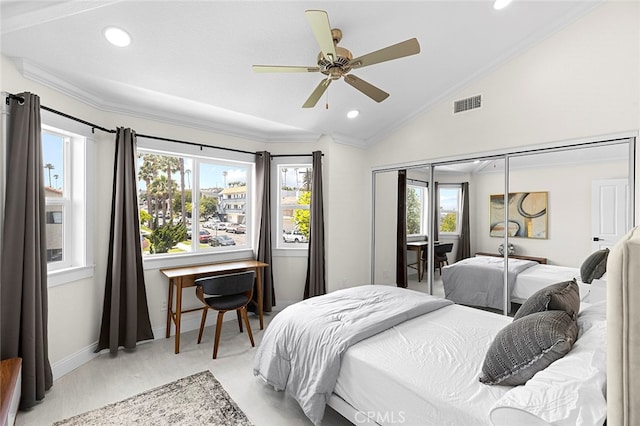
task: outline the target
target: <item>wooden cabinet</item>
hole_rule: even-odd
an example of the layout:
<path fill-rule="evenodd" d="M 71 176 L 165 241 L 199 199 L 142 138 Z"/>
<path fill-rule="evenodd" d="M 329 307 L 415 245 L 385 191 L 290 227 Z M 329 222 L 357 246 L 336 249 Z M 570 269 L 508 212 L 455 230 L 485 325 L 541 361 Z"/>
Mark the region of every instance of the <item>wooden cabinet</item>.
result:
<path fill-rule="evenodd" d="M 12 358 L 0 361 L 0 425 L 5 426 L 12 426 L 15 422 L 21 391 L 21 374 L 22 358 Z"/>
<path fill-rule="evenodd" d="M 541 264 L 547 264 L 547 258 L 530 256 L 518 255 L 511 255 L 507 256 L 510 258 L 517 259 L 529 260 L 534 261 Z M 503 255 L 496 253 L 478 252 L 477 251 L 476 256 L 484 256 L 503 257 Z"/>

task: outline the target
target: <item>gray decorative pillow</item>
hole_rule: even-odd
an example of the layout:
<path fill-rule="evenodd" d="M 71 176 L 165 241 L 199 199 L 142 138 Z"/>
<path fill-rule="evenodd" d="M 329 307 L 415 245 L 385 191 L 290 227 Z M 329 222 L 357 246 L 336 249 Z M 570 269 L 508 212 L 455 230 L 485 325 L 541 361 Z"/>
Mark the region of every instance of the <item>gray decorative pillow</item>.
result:
<path fill-rule="evenodd" d="M 518 310 L 514 316 L 514 321 L 530 314 L 545 311 L 556 310 L 565 311 L 573 318 L 575 318 L 580 308 L 580 302 L 579 287 L 575 279 L 554 284 L 539 290 L 527 299 Z"/>
<path fill-rule="evenodd" d="M 610 249 L 607 248 L 597 251 L 588 256 L 582 264 L 580 269 L 581 279 L 584 283 L 591 283 L 593 279 L 598 279 L 602 277 L 606 271 L 606 267 L 609 250 Z"/>
<path fill-rule="evenodd" d="M 544 369 L 556 360 L 561 358 L 570 351 L 577 337 L 578 329 L 577 323 L 570 315 L 563 311 L 545 311 L 526 316 L 514 321 L 499 332 L 492 343 L 486 355 L 479 380 L 483 383 L 490 385 L 504 385 L 517 386 L 525 383 L 539 371 Z"/>

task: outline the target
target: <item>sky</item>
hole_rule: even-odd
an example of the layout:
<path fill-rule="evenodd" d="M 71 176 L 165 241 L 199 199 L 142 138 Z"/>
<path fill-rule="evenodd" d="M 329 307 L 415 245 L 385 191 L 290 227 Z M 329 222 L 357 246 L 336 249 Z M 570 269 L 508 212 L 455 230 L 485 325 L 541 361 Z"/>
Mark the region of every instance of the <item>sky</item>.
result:
<path fill-rule="evenodd" d="M 446 188 L 440 188 L 440 205 L 442 209 L 447 210 L 456 210 L 458 207 L 458 201 L 457 196 L 459 189 L 457 188 L 448 189 Z"/>
<path fill-rule="evenodd" d="M 50 162 L 54 167 L 51 171 L 51 181 L 49 181 L 49 169 L 44 169 L 44 178 L 45 186 L 50 186 L 59 189 L 63 187 L 64 180 L 63 159 L 63 146 L 64 138 L 60 136 L 44 132 L 42 134 L 43 162 L 43 166 Z M 58 175 L 57 179 L 53 176 Z"/>
<path fill-rule="evenodd" d="M 218 187 L 223 188 L 231 182 L 242 182 L 246 183 L 246 178 L 248 171 L 248 166 L 240 165 L 219 164 L 207 163 L 201 160 L 200 163 L 200 188 L 213 188 Z M 185 158 L 185 186 L 188 190 L 193 188 L 193 160 L 189 158 Z M 177 171 L 172 174 L 172 179 L 178 182 L 180 179 L 180 173 Z M 145 182 L 139 180 L 138 185 L 140 190 L 145 190 L 146 186 Z M 142 158 L 138 158 L 138 168 L 142 163 Z M 223 172 L 227 172 L 226 178 Z"/>

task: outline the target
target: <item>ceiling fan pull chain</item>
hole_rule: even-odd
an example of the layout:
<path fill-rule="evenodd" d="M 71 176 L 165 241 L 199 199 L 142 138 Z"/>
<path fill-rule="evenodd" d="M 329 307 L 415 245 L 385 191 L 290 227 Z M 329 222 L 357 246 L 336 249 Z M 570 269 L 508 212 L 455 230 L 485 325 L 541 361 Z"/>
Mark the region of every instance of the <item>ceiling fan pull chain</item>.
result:
<path fill-rule="evenodd" d="M 325 109 L 328 110 L 329 108 L 328 98 L 328 94 L 329 92 L 327 88 L 326 95 L 326 100 Z"/>

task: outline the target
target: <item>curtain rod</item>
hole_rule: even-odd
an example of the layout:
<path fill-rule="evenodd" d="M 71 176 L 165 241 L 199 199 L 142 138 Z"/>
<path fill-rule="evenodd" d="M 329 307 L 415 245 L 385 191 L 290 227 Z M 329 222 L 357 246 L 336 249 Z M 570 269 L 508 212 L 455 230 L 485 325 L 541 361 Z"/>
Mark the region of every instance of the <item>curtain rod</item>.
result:
<path fill-rule="evenodd" d="M 197 146 L 202 150 L 204 147 L 242 153 L 254 155 L 262 155 L 262 152 L 254 152 L 232 148 L 207 145 L 199 143 L 149 135 L 139 134 L 136 136 L 155 140 L 159 140 L 183 144 Z M 116 133 L 116 130 L 106 128 L 81 119 L 46 106 L 40 104 L 40 108 L 47 111 L 86 125 L 92 128 L 92 134 L 96 128 L 97 129 L 112 134 Z M 6 105 L 10 105 L 10 99 L 18 100 L 20 104 L 24 104 L 24 98 L 15 94 L 7 93 L 6 100 Z M 272 157 L 301 157 L 310 156 L 313 154 L 282 154 L 278 155 L 269 155 Z"/>

